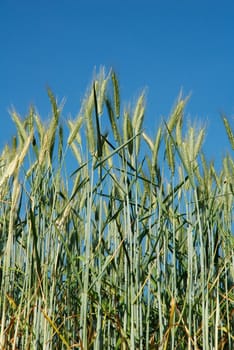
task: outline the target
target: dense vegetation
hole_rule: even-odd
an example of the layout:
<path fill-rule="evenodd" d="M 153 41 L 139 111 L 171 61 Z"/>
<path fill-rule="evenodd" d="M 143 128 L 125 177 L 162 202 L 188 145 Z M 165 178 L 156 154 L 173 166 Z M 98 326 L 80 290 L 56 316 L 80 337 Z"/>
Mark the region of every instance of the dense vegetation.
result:
<path fill-rule="evenodd" d="M 169 118 L 162 121 L 153 139 L 148 136 L 143 127 L 145 108 L 144 92 L 139 97 L 133 107 L 124 108 L 121 103 L 118 82 L 114 71 L 106 75 L 102 69 L 93 82 L 84 99 L 77 118 L 64 121 L 61 115 L 63 106 L 58 104 L 52 92 L 48 91 L 52 109 L 51 119 L 47 124 L 42 122 L 33 106 L 24 120 L 13 110 L 12 117 L 17 128 L 17 132 L 10 145 L 6 145 L 0 156 L 0 318 L 1 325 L 0 349 L 202 349 L 234 349 L 234 249 L 233 224 L 234 162 L 230 155 L 224 157 L 221 171 L 217 171 L 213 163 L 207 161 L 203 151 L 204 127 L 184 125 L 184 109 L 187 99 L 180 96 Z M 234 136 L 227 118 L 223 116 L 224 126 L 233 149 Z"/>

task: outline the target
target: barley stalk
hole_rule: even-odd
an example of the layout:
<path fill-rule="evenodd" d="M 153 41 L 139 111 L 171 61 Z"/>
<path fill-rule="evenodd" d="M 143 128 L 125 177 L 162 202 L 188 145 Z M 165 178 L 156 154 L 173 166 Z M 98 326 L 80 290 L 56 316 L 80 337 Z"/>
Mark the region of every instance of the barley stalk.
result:
<path fill-rule="evenodd" d="M 206 349 L 233 348 L 233 295 L 234 264 L 233 213 L 234 163 L 230 154 L 223 158 L 221 170 L 217 170 L 214 163 L 206 159 L 203 150 L 205 128 L 199 128 L 195 125 L 185 128 L 184 106 L 187 100 L 180 97 L 167 123 L 159 125 L 152 139 L 144 129 L 143 118 L 145 107 L 144 94 L 140 95 L 132 112 L 128 109 L 121 111 L 119 83 L 113 70 L 107 76 L 103 69 L 95 78 L 82 104 L 79 115 L 73 120 L 70 116 L 67 124 L 60 120 L 61 109 L 51 91 L 48 92 L 53 114 L 46 125 L 32 107 L 24 120 L 15 112 L 13 119 L 16 126 L 16 134 L 11 143 L 3 149 L 0 159 L 0 313 L 1 320 L 0 345 L 1 349 L 71 349 L 75 348 L 100 350 L 105 349 Z M 231 141 L 230 123 L 225 120 L 227 136 Z M 103 126 L 106 121 L 109 133 L 103 134 Z"/>

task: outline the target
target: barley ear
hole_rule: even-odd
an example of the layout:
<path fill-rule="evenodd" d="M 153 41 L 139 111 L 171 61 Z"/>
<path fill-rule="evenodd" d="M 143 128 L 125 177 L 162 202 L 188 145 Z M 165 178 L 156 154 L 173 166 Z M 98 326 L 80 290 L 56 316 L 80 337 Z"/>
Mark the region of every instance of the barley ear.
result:
<path fill-rule="evenodd" d="M 75 122 L 75 123 L 70 120 L 68 120 L 68 125 L 70 130 L 70 134 L 68 138 L 67 142 L 69 146 L 71 145 L 75 138 L 77 139 L 78 143 L 81 143 L 80 133 L 79 135 L 78 133 L 81 127 L 83 122 L 83 119 L 80 115 Z"/>
<path fill-rule="evenodd" d="M 170 132 L 174 129 L 178 122 L 178 120 L 181 125 L 182 121 L 182 120 L 185 106 L 189 98 L 190 97 L 188 97 L 184 99 L 181 98 L 181 94 L 180 93 L 178 100 L 170 117 L 167 123 L 167 127 Z"/>
<path fill-rule="evenodd" d="M 114 102 L 114 108 L 116 117 L 119 118 L 120 114 L 120 102 L 119 85 L 118 80 L 116 76 L 115 72 L 112 72 L 111 77 L 113 86 Z"/>
<path fill-rule="evenodd" d="M 158 157 L 159 148 L 161 143 L 162 137 L 162 129 L 163 128 L 159 127 L 154 143 L 152 155 L 152 177 L 154 178 L 156 174 L 156 170 L 158 166 L 157 167 Z"/>
<path fill-rule="evenodd" d="M 226 131 L 228 138 L 231 144 L 232 149 L 234 150 L 234 134 L 232 130 L 229 122 L 227 118 L 223 115 L 222 117 L 223 121 Z"/>
<path fill-rule="evenodd" d="M 132 125 L 133 129 L 136 134 L 139 134 L 141 131 L 144 117 L 145 109 L 145 95 L 146 94 L 142 93 L 139 98 L 136 104 L 136 106 L 133 114 Z M 136 146 L 135 144 L 136 155 L 138 155 L 140 146 L 140 143 L 141 137 L 137 137 L 139 138 L 136 138 Z"/>
<path fill-rule="evenodd" d="M 149 147 L 151 151 L 152 152 L 153 152 L 154 146 L 152 139 L 144 132 L 142 132 L 142 137 L 145 141 Z"/>
<path fill-rule="evenodd" d="M 133 129 L 130 117 L 128 112 L 126 110 L 124 113 L 124 121 L 123 128 L 124 142 L 126 142 L 133 137 Z M 128 150 L 130 155 L 134 154 L 133 153 L 133 143 L 134 142 L 130 141 L 128 143 Z"/>
<path fill-rule="evenodd" d="M 14 111 L 11 114 L 11 116 L 17 127 L 17 129 L 21 142 L 24 142 L 27 138 L 27 134 L 25 130 L 24 123 L 20 118 L 18 114 Z"/>
<path fill-rule="evenodd" d="M 99 118 L 98 108 L 97 97 L 96 93 L 95 84 L 93 84 L 93 94 L 94 98 L 95 114 L 96 123 L 97 137 L 97 155 L 98 157 L 102 157 L 102 138 L 100 129 Z"/>
<path fill-rule="evenodd" d="M 203 127 L 199 132 L 196 138 L 197 141 L 196 142 L 194 148 L 194 158 L 196 158 L 199 153 L 201 149 L 202 145 L 205 135 L 205 130 Z"/>
<path fill-rule="evenodd" d="M 95 143 L 96 137 L 93 122 L 93 113 L 94 105 L 93 90 L 89 91 L 89 94 L 84 102 L 82 109 L 84 113 L 85 117 L 86 127 L 86 133 L 89 150 L 91 154 L 94 154 L 95 152 Z"/>
<path fill-rule="evenodd" d="M 175 165 L 174 152 L 174 148 L 173 150 L 174 146 L 173 143 L 172 143 L 170 138 L 167 138 L 166 143 L 166 154 L 168 162 L 168 165 L 171 171 L 172 175 L 174 175 L 175 169 Z"/>
<path fill-rule="evenodd" d="M 121 138 L 121 136 L 118 127 L 116 119 L 113 108 L 111 102 L 109 98 L 106 98 L 105 102 L 106 104 L 108 115 L 110 122 L 113 134 L 115 140 L 118 144 L 119 146 L 122 143 Z"/>

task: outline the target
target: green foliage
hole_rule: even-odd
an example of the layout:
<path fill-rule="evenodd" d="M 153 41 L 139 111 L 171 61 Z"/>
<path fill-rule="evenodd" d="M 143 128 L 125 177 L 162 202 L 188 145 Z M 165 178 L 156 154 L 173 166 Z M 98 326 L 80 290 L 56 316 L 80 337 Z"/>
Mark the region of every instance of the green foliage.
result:
<path fill-rule="evenodd" d="M 10 146 L 6 146 L 2 152 L 0 162 L 0 315 L 1 319 L 0 348 L 5 349 L 232 349 L 234 345 L 234 285 L 233 193 L 234 164 L 230 154 L 223 159 L 223 166 L 219 174 L 215 169 L 214 164 L 207 161 L 203 153 L 204 128 L 184 127 L 184 108 L 187 101 L 180 96 L 169 118 L 158 127 L 155 137 L 151 139 L 143 129 L 145 102 L 144 92 L 140 95 L 133 109 L 121 107 L 119 83 L 114 71 L 107 75 L 102 68 L 88 91 L 76 119 L 67 121 L 67 125 L 62 124 L 60 118 L 62 107 L 58 105 L 53 93 L 47 90 L 53 111 L 50 121 L 46 127 L 32 107 L 23 121 L 14 110 L 11 114 L 18 131 Z M 223 121 L 232 147 L 233 135 L 229 123 L 224 116 Z M 109 135 L 102 130 L 103 119 L 109 123 Z"/>

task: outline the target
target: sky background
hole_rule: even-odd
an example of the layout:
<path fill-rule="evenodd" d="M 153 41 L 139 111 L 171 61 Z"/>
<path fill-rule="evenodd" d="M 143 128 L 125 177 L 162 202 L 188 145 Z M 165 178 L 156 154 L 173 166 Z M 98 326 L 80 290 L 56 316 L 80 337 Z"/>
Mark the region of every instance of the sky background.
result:
<path fill-rule="evenodd" d="M 48 120 L 50 109 L 46 89 L 49 85 L 59 101 L 65 96 L 66 102 L 63 114 L 64 120 L 69 115 L 75 116 L 79 110 L 83 96 L 92 78 L 95 67 L 105 66 L 107 71 L 112 67 L 117 73 L 120 83 L 120 89 L 123 103 L 134 102 L 143 89 L 147 87 L 147 108 L 145 122 L 145 128 L 149 135 L 154 137 L 158 124 L 162 117 L 167 119 L 182 88 L 184 96 L 191 94 L 186 110 L 186 116 L 192 120 L 196 120 L 207 125 L 207 134 L 204 149 L 208 159 L 215 159 L 217 165 L 228 150 L 232 153 L 220 116 L 223 111 L 228 117 L 232 127 L 234 127 L 234 1 L 202 1 L 176 0 L 172 1 L 126 0 L 122 1 L 112 0 L 42 0 L 38 1 L 1 0 L 0 5 L 0 138 L 0 150 L 16 131 L 8 110 L 13 106 L 23 117 L 27 113 L 29 106 L 34 104 L 43 119 Z"/>

